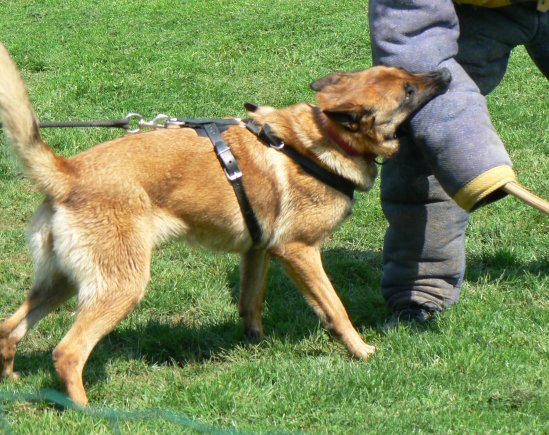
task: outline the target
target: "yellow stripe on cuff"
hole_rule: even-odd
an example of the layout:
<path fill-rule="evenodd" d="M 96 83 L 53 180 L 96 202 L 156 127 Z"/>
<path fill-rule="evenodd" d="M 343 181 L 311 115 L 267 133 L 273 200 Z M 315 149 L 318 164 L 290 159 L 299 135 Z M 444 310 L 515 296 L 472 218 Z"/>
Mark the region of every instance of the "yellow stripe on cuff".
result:
<path fill-rule="evenodd" d="M 472 209 L 476 203 L 480 201 L 496 190 L 500 188 L 507 183 L 516 179 L 513 169 L 507 165 L 502 165 L 493 168 L 481 174 L 467 184 L 456 193 L 453 198 L 459 206 L 468 211 Z"/>
<path fill-rule="evenodd" d="M 513 3 L 509 0 L 454 0 L 454 3 L 461 4 L 469 4 L 487 8 L 495 8 L 509 6 Z"/>

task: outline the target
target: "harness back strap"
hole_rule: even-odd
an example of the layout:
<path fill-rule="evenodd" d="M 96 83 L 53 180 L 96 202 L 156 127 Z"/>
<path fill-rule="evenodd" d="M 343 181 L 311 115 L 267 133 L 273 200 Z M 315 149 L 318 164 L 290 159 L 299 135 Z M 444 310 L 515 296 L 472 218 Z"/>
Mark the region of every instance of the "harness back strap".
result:
<path fill-rule="evenodd" d="M 254 213 L 245 191 L 242 181 L 242 173 L 230 148 L 223 139 L 216 123 L 211 123 L 201 124 L 200 126 L 206 133 L 213 145 L 217 156 L 224 170 L 226 175 L 234 190 L 242 213 L 254 244 L 256 245 L 262 240 L 262 232 L 261 227 Z"/>
<path fill-rule="evenodd" d="M 301 154 L 291 147 L 286 145 L 279 150 L 288 156 L 298 163 L 305 172 L 322 182 L 344 194 L 353 200 L 354 196 L 355 185 L 345 178 L 337 176 L 333 173 L 326 170 Z"/>
<path fill-rule="evenodd" d="M 177 122 L 182 123 L 184 126 L 192 128 L 203 128 L 207 124 L 214 124 L 218 127 L 226 128 L 233 125 L 240 125 L 240 121 L 236 119 L 232 118 L 221 118 L 223 119 L 215 118 L 177 118 Z"/>
<path fill-rule="evenodd" d="M 346 195 L 352 200 L 354 196 L 355 184 L 347 179 L 327 170 L 310 159 L 303 155 L 274 135 L 269 125 L 265 124 L 261 127 L 250 121 L 246 123 L 246 127 L 267 145 L 282 152 L 299 164 L 304 171 L 318 180 Z"/>

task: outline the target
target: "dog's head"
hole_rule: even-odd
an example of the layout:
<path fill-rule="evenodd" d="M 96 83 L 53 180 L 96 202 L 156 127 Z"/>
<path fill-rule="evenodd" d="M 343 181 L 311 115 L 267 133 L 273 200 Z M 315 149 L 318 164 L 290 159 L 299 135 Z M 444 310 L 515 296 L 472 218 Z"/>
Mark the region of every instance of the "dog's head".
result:
<path fill-rule="evenodd" d="M 363 71 L 344 73 L 333 73 L 312 83 L 311 88 L 317 92 L 317 99 L 326 129 L 333 135 L 337 136 L 337 142 L 347 144 L 359 154 L 372 154 L 388 157 L 398 151 L 397 129 L 411 114 L 434 97 L 446 91 L 451 80 L 450 72 L 446 69 L 427 73 L 413 74 L 399 68 L 377 66 Z"/>

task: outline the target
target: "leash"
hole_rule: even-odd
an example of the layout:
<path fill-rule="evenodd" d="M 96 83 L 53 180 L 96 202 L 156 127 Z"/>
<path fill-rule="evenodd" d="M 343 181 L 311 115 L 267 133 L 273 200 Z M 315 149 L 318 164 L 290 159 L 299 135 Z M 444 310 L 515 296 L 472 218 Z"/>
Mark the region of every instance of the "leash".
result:
<path fill-rule="evenodd" d="M 164 114 L 158 114 L 151 121 L 146 121 L 143 116 L 137 113 L 130 112 L 125 117 L 113 120 L 74 121 L 58 122 L 38 122 L 39 128 L 86 128 L 90 127 L 107 128 L 118 128 L 126 130 L 127 133 L 132 134 L 138 133 L 147 128 L 164 128 L 173 125 L 183 127 L 193 127 L 210 123 L 214 123 L 218 125 L 235 125 L 239 124 L 240 118 L 230 119 L 222 119 L 200 118 L 193 119 L 187 118 L 172 118 Z M 0 130 L 4 127 L 0 121 Z"/>
<path fill-rule="evenodd" d="M 67 128 L 90 127 L 116 128 L 120 128 L 129 131 L 130 129 L 130 121 L 134 118 L 136 114 L 128 114 L 126 117 L 114 120 L 79 121 L 55 122 L 42 122 L 38 123 L 39 128 Z M 0 129 L 3 128 L 3 124 L 0 122 Z"/>

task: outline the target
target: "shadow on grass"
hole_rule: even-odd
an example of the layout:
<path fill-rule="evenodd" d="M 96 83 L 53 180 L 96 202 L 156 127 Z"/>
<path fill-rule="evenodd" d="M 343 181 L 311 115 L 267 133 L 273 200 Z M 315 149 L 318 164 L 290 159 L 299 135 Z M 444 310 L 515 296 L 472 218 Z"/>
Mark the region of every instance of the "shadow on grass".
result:
<path fill-rule="evenodd" d="M 533 275 L 545 275 L 549 269 L 549 257 L 545 256 L 531 261 L 525 261 L 520 258 L 520 254 L 511 247 L 498 249 L 494 252 L 486 253 L 467 257 L 467 266 L 465 278 L 470 282 L 477 282 L 487 280 L 515 280 L 519 278 L 523 278 L 526 272 Z"/>
<path fill-rule="evenodd" d="M 206 323 L 201 327 L 191 327 L 181 324 L 169 324 L 153 320 L 140 325 L 115 330 L 99 344 L 93 353 L 85 373 L 85 380 L 90 385 L 102 382 L 106 378 L 105 368 L 113 359 L 140 360 L 150 365 L 171 365 L 179 367 L 215 360 L 223 360 L 231 350 L 248 344 L 242 333 L 240 321 L 229 321 L 218 323 Z M 371 334 L 386 335 L 385 325 L 390 313 L 379 291 L 382 269 L 381 253 L 377 252 L 337 248 L 323 251 L 323 261 L 326 272 L 348 312 L 354 326 Z M 275 259 L 271 264 L 263 318 L 266 336 L 276 336 L 291 344 L 297 344 L 318 329 L 319 321 L 295 286 Z M 524 262 L 511 250 L 504 249 L 491 254 L 485 254 L 480 257 L 468 257 L 468 279 L 472 281 L 484 278 L 514 281 L 527 271 L 533 274 L 544 273 L 547 269 L 547 260 Z M 237 267 L 227 271 L 226 281 L 231 288 L 231 296 L 234 309 L 238 311 L 239 285 L 239 271 Z M 423 325 L 406 327 L 407 334 L 444 333 L 439 322 L 433 321 Z M 35 367 L 43 366 L 45 354 L 30 355 L 28 363 Z M 55 387 L 62 389 L 56 378 L 53 382 Z"/>
<path fill-rule="evenodd" d="M 323 251 L 322 257 L 325 270 L 332 284 L 343 303 L 355 327 L 368 327 L 377 323 L 380 319 L 388 314 L 379 290 L 379 285 L 381 277 L 381 253 L 369 251 L 336 248 Z M 266 301 L 263 317 L 266 334 L 271 330 L 283 335 L 300 339 L 309 331 L 318 325 L 318 319 L 310 308 L 294 283 L 290 279 L 276 260 L 272 260 L 269 273 L 269 280 L 266 292 Z M 228 275 L 228 281 L 235 284 L 232 288 L 233 303 L 238 307 L 239 292 L 238 287 L 238 267 Z"/>
<path fill-rule="evenodd" d="M 191 327 L 182 324 L 164 323 L 155 319 L 145 323 L 118 328 L 101 341 L 92 354 L 85 372 L 86 381 L 93 383 L 105 378 L 105 365 L 114 358 L 142 360 L 151 365 L 169 364 L 179 366 L 221 358 L 227 351 L 246 344 L 240 322 L 205 323 L 204 326 Z M 381 253 L 337 248 L 327 250 L 322 254 L 325 269 L 345 306 L 354 325 L 359 329 L 369 329 L 381 334 L 383 330 L 383 324 L 390 314 L 379 292 L 379 284 L 381 277 Z M 318 320 L 301 295 L 277 262 L 272 260 L 263 318 L 266 335 L 282 337 L 289 343 L 298 343 L 318 328 Z M 527 272 L 536 275 L 546 273 L 549 265 L 547 259 L 525 262 L 512 249 L 500 249 L 494 253 L 468 257 L 467 280 L 474 283 L 487 279 L 514 282 Z M 51 350 L 19 353 L 16 359 L 16 368 L 25 374 L 48 369 L 52 379 L 56 379 L 51 359 Z M 239 271 L 236 267 L 227 272 L 226 280 L 230 287 L 234 309 L 238 310 L 238 289 Z M 415 333 L 436 330 L 436 324 L 428 327 L 411 329 Z M 61 388 L 55 380 L 56 388 Z"/>
<path fill-rule="evenodd" d="M 181 366 L 191 363 L 198 363 L 215 358 L 238 346 L 250 343 L 244 338 L 241 323 L 230 321 L 218 323 L 205 322 L 205 326 L 190 326 L 182 324 L 171 324 L 152 320 L 143 324 L 124 329 L 117 329 L 107 336 L 97 347 L 91 358 L 100 364 L 103 357 L 95 355 L 105 352 L 105 362 L 115 354 L 128 358 L 142 359 L 151 364 L 170 364 Z M 378 289 L 381 259 L 379 253 L 338 249 L 324 251 L 323 258 L 326 269 L 336 289 L 341 289 L 338 293 L 347 309 L 353 323 L 357 328 L 370 327 L 386 317 L 387 311 Z M 263 314 L 264 329 L 267 336 L 275 335 L 296 344 L 318 327 L 319 321 L 293 283 L 275 260 L 271 264 Z M 231 297 L 235 312 L 238 311 L 239 289 L 239 268 L 235 267 L 227 272 L 226 280 L 231 288 Z"/>
<path fill-rule="evenodd" d="M 240 322 L 211 323 L 206 322 L 203 328 L 152 320 L 145 323 L 117 329 L 103 339 L 93 351 L 86 369 L 86 379 L 93 382 L 93 378 L 100 379 L 104 377 L 104 366 L 111 358 L 142 359 L 151 364 L 172 364 L 181 366 L 214 358 L 219 354 L 245 343 Z M 344 304 L 354 325 L 358 328 L 369 327 L 379 322 L 387 313 L 384 303 L 379 293 L 379 285 L 381 265 L 381 254 L 376 252 L 340 249 L 328 249 L 323 254 L 325 269 Z M 266 336 L 275 334 L 292 343 L 297 343 L 317 328 L 319 321 L 293 283 L 287 276 L 275 259 L 271 263 L 263 318 Z M 18 353 L 16 360 L 16 367 L 26 373 L 48 368 L 55 377 L 51 359 L 51 352 Z M 235 267 L 227 272 L 226 280 L 230 287 L 234 309 L 238 311 L 238 296 L 239 269 Z M 92 379 L 88 377 L 93 372 Z"/>
<path fill-rule="evenodd" d="M 246 345 L 240 321 L 229 321 L 218 323 L 204 322 L 204 326 L 193 326 L 151 320 L 145 323 L 140 323 L 118 328 L 101 341 L 92 354 L 85 372 L 86 383 L 95 383 L 105 378 L 105 366 L 114 358 L 142 360 L 151 365 L 167 365 L 181 366 L 221 358 L 236 347 Z M 345 306 L 353 323 L 359 330 L 367 329 L 383 335 L 383 324 L 390 314 L 380 294 L 379 285 L 381 274 L 381 252 L 349 250 L 339 248 L 326 250 L 323 254 L 325 269 Z M 263 319 L 266 335 L 281 337 L 288 343 L 298 343 L 318 328 L 319 321 L 296 288 L 277 262 L 273 261 L 271 265 Z M 547 261 L 522 263 L 511 251 L 506 251 L 467 260 L 474 265 L 469 268 L 468 279 L 473 281 L 481 276 L 502 279 L 502 270 L 506 270 L 503 279 L 515 280 L 525 269 L 535 274 L 547 269 Z M 55 378 L 49 352 L 18 354 L 17 368 L 26 372 L 51 368 L 51 374 Z M 238 311 L 238 289 L 239 271 L 237 266 L 227 272 L 226 280 L 232 289 L 231 294 L 234 309 Z M 439 329 L 435 322 L 430 325 L 409 329 L 412 333 L 435 332 Z"/>

